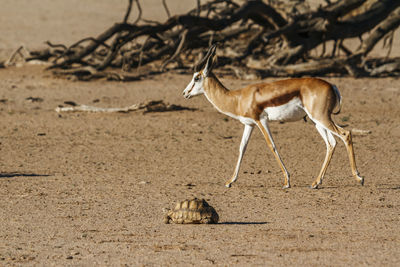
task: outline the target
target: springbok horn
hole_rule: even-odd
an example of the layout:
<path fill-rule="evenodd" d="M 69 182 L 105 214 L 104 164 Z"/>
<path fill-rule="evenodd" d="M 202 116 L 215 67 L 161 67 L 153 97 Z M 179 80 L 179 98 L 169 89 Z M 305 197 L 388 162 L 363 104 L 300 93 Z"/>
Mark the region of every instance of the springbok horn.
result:
<path fill-rule="evenodd" d="M 200 71 L 204 66 L 204 65 L 209 57 L 214 55 L 216 50 L 216 44 L 213 44 L 209 49 L 206 55 L 195 65 L 194 70 L 196 72 Z"/>

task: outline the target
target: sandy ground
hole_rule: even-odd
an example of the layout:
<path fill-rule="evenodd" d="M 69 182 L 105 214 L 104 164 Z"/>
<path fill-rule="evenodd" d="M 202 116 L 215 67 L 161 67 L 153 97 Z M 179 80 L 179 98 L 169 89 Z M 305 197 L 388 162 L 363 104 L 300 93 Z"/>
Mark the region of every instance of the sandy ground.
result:
<path fill-rule="evenodd" d="M 325 153 L 325 144 L 311 123 L 300 122 L 270 125 L 278 148 L 292 176 L 292 189 L 282 190 L 283 175 L 258 130 L 254 132 L 244 159 L 238 181 L 228 190 L 223 185 L 233 172 L 243 127 L 240 123 L 216 112 L 203 96 L 187 101 L 180 95 L 191 77 L 167 73 L 150 80 L 131 83 L 96 81 L 87 83 L 55 79 L 40 66 L 0 69 L 0 265 L 77 266 L 99 265 L 104 266 L 184 266 L 305 265 L 318 266 L 369 265 L 396 266 L 400 260 L 399 204 L 400 168 L 398 161 L 400 149 L 400 80 L 395 78 L 372 79 L 329 78 L 341 91 L 344 101 L 342 112 L 334 118 L 340 124 L 348 124 L 348 128 L 370 130 L 371 134 L 353 136 L 359 170 L 366 180 L 363 188 L 352 178 L 344 145 L 339 142 L 321 190 L 312 190 L 308 188 L 319 172 Z M 0 27 L 7 27 L 8 35 L 2 35 L 0 53 L 10 51 L 21 41 L 34 46 L 45 40 L 71 42 L 93 32 L 97 32 L 121 17 L 126 3 L 111 4 L 107 1 L 73 1 L 64 8 L 65 1 L 12 1 L 2 0 Z M 163 208 L 172 207 L 176 201 L 191 197 L 205 198 L 220 214 L 220 223 L 216 225 L 166 225 L 162 223 Z M 187 106 L 198 110 L 160 113 L 99 114 L 77 113 L 58 115 L 54 109 L 67 100 L 104 107 L 120 107 L 155 99 Z M 241 80 L 221 79 L 228 88 L 236 89 L 249 83 Z M 76 24 L 80 16 L 85 18 L 87 28 Z M 28 97 L 40 97 L 42 102 L 29 102 Z M 153 13 L 162 15 L 163 10 L 155 8 L 155 2 Z M 31 17 L 31 23 L 26 21 L 13 18 Z M 51 26 L 60 23 L 63 31 Z M 104 7 L 111 11 L 103 16 Z M 72 7 L 81 7 L 75 13 Z"/>

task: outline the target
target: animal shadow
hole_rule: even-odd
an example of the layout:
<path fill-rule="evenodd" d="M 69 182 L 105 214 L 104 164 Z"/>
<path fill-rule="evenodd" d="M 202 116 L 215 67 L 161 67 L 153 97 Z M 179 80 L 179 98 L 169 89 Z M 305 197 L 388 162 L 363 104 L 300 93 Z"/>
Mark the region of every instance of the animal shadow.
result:
<path fill-rule="evenodd" d="M 48 174 L 43 174 L 29 173 L 11 172 L 9 173 L 0 173 L 0 178 L 7 178 L 24 177 L 44 177 L 51 176 Z"/>
<path fill-rule="evenodd" d="M 268 222 L 221 222 L 217 224 L 224 225 L 261 225 L 268 224 Z"/>

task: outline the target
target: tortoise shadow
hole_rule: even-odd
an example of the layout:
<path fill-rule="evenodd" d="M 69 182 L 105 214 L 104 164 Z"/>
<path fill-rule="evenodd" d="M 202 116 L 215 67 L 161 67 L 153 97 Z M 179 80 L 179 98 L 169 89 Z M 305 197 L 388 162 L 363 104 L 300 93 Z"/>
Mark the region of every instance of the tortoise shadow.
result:
<path fill-rule="evenodd" d="M 0 173 L 0 178 L 7 178 L 24 177 L 47 177 L 51 175 L 47 174 L 43 174 L 29 173 L 11 172 L 9 173 Z"/>
<path fill-rule="evenodd" d="M 221 222 L 217 224 L 221 225 L 261 225 L 268 224 L 268 222 Z"/>

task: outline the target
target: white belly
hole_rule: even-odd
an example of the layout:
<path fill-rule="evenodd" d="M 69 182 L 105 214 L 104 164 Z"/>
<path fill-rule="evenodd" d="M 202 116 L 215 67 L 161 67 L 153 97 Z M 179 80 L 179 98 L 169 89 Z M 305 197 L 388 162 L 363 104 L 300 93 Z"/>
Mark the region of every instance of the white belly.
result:
<path fill-rule="evenodd" d="M 297 97 L 296 97 L 292 99 L 292 100 L 285 104 L 280 106 L 273 107 L 269 107 L 264 110 L 268 118 L 268 120 L 275 121 L 295 121 L 299 120 L 305 116 L 306 116 L 301 100 Z"/>

